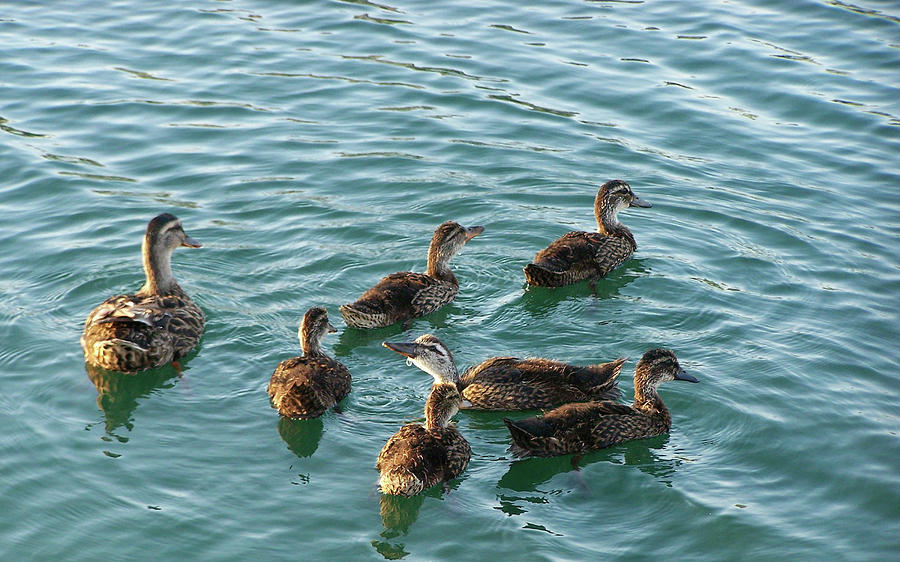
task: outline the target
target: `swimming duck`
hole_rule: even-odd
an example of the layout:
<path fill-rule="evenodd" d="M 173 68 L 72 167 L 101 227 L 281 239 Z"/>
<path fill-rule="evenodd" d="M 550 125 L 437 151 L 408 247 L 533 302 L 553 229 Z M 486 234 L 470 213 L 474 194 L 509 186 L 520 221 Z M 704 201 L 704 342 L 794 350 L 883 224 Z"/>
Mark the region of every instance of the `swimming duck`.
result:
<path fill-rule="evenodd" d="M 329 323 L 327 311 L 320 307 L 312 307 L 305 314 L 299 327 L 298 334 L 303 355 L 282 361 L 275 370 L 268 385 L 267 390 L 273 405 L 284 416 L 292 418 L 306 419 L 318 417 L 341 400 L 349 393 L 351 386 L 351 375 L 345 366 L 325 354 L 320 343 L 327 333 L 332 333 L 338 331 Z"/>
<path fill-rule="evenodd" d="M 611 400 L 620 396 L 616 380 L 626 359 L 621 358 L 611 362 L 594 365 L 579 366 L 542 358 L 495 357 L 469 368 L 459 377 L 452 354 L 443 342 L 431 334 L 424 334 L 411 343 L 384 342 L 384 346 L 406 357 L 408 361 L 433 376 L 436 383 L 454 383 L 463 398 L 462 408 L 484 410 L 517 410 L 554 407 L 565 403 L 594 400 Z"/>
<path fill-rule="evenodd" d="M 151 220 L 147 227 L 142 246 L 143 265 L 146 279 L 145 283 L 137 293 L 110 297 L 98 306 L 88 315 L 80 341 L 87 363 L 113 371 L 134 372 L 161 366 L 181 358 L 197 345 L 204 330 L 205 317 L 202 311 L 177 284 L 171 269 L 171 255 L 175 248 L 182 246 L 193 248 L 201 247 L 200 243 L 186 234 L 179 219 L 165 212 Z"/>
<path fill-rule="evenodd" d="M 358 328 L 378 328 L 430 314 L 455 299 L 460 285 L 448 265 L 449 260 L 472 238 L 483 232 L 484 226 L 464 227 L 453 221 L 446 221 L 436 229 L 429 248 L 426 273 L 400 272 L 389 275 L 381 279 L 378 284 L 368 290 L 355 302 L 340 307 L 341 314 L 348 325 Z"/>
<path fill-rule="evenodd" d="M 513 440 L 510 450 L 516 456 L 550 456 L 582 452 L 606 447 L 629 440 L 647 438 L 667 433 L 671 426 L 671 416 L 657 392 L 658 384 L 673 380 L 679 380 L 697 383 L 698 379 L 686 373 L 680 366 L 674 353 L 666 349 L 654 349 L 646 352 L 636 366 L 634 378 L 635 398 L 631 406 L 614 402 L 598 401 L 566 404 L 548 412 L 541 417 L 533 417 L 514 421 L 504 418 Z"/>
<path fill-rule="evenodd" d="M 436 484 L 454 479 L 464 471 L 470 459 L 471 451 L 469 444 L 450 420 L 459 408 L 461 397 L 455 385 L 451 383 L 438 383 L 433 385 L 425 406 L 425 425 L 414 423 L 404 426 L 390 438 L 380 452 L 375 466 L 380 473 L 380 486 L 382 493 L 391 495 L 412 496 Z"/>
<path fill-rule="evenodd" d="M 652 207 L 650 203 L 640 199 L 633 193 L 629 184 L 622 180 L 611 180 L 601 186 L 595 198 L 594 211 L 597 224 L 597 232 L 572 231 L 567 233 L 536 254 L 533 262 L 524 268 L 526 280 L 530 285 L 546 287 L 560 287 L 588 279 L 594 281 L 608 274 L 631 256 L 638 246 L 630 230 L 616 219 L 618 212 L 628 207 Z"/>

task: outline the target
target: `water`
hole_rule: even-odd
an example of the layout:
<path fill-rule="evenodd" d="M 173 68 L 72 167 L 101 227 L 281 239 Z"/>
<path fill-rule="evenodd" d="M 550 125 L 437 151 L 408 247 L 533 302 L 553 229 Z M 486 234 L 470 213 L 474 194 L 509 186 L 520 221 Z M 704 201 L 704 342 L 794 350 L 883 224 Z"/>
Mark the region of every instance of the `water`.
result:
<path fill-rule="evenodd" d="M 0 170 L 0 314 L 2 393 L 0 559 L 293 558 L 332 559 L 477 559 L 495 553 L 505 559 L 688 558 L 727 559 L 886 559 L 900 552 L 898 325 L 900 202 L 900 15 L 894 2 L 714 2 L 692 5 L 657 2 L 545 2 L 529 9 L 516 2 L 290 2 L 237 0 L 184 3 L 6 3 L 0 13 Z M 634 361 L 649 347 L 670 346 L 701 384 L 669 384 L 661 391 L 675 418 L 671 434 L 585 455 L 574 472 L 568 457 L 513 461 L 500 413 L 460 413 L 456 420 L 474 450 L 469 469 L 451 487 L 401 502 L 379 498 L 374 462 L 381 445 L 404 422 L 419 419 L 430 379 L 379 343 L 435 332 L 454 350 L 460 368 L 494 355 L 538 355 L 586 363 L 630 355 L 621 386 L 629 398 Z M 78 341 L 85 315 L 103 298 L 141 286 L 140 241 L 147 220 L 164 210 L 178 215 L 203 248 L 175 252 L 174 273 L 209 316 L 202 344 L 180 377 L 169 367 L 133 378 L 98 376 L 85 370 Z M 521 269 L 541 247 L 568 230 L 592 228 L 591 204 L 598 184 L 619 176 L 655 206 L 622 213 L 640 245 L 636 257 L 592 290 L 585 284 L 553 291 L 526 289 Z M 344 328 L 337 310 L 390 271 L 422 270 L 433 227 L 447 218 L 487 227 L 452 262 L 462 285 L 458 301 L 404 331 L 398 326 L 366 333 Z M 309 422 L 280 421 L 264 390 L 276 363 L 298 353 L 297 322 L 312 305 L 325 305 L 342 331 L 325 344 L 354 374 L 353 390 L 340 412 Z"/>

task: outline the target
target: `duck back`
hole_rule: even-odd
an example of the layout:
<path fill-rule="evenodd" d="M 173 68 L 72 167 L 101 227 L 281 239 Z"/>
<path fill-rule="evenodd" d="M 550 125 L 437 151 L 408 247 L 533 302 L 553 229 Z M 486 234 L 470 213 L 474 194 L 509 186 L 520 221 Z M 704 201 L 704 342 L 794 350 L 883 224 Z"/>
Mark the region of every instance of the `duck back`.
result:
<path fill-rule="evenodd" d="M 389 439 L 378 456 L 376 467 L 381 474 L 379 483 L 383 493 L 393 495 L 412 496 L 438 483 L 454 479 L 464 471 L 469 461 L 471 454 L 470 446 L 455 426 L 449 424 L 446 428 L 429 430 L 419 424 L 410 424 L 403 427 Z"/>
<path fill-rule="evenodd" d="M 636 248 L 632 236 L 609 235 L 592 232 L 572 231 L 553 242 L 546 248 L 537 253 L 532 263 L 525 267 L 526 280 L 530 285 L 549 287 L 560 287 L 583 280 L 604 277 L 631 256 Z"/>
<path fill-rule="evenodd" d="M 270 380 L 267 390 L 273 404 L 283 416 L 300 419 L 308 419 L 320 416 L 343 399 L 351 390 L 351 375 L 344 365 L 326 356 L 302 356 L 282 361 L 277 367 Z"/>

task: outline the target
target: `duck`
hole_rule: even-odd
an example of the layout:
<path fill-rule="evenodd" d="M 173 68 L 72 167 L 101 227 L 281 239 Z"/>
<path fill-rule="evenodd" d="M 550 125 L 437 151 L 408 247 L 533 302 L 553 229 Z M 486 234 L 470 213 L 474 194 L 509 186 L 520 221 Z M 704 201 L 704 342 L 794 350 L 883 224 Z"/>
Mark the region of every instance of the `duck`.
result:
<path fill-rule="evenodd" d="M 528 285 L 543 287 L 561 287 L 585 280 L 591 280 L 592 285 L 599 279 L 607 275 L 633 255 L 637 247 L 634 236 L 628 228 L 617 220 L 618 212 L 629 207 L 652 208 L 650 203 L 636 196 L 627 182 L 616 179 L 604 183 L 599 189 L 594 201 L 594 212 L 597 224 L 597 232 L 571 231 L 556 240 L 535 255 L 534 261 L 523 268 Z"/>
<path fill-rule="evenodd" d="M 425 405 L 425 424 L 412 423 L 405 425 L 390 438 L 381 450 L 377 458 L 376 467 L 380 474 L 379 485 L 382 493 L 389 495 L 414 496 L 436 484 L 448 482 L 459 476 L 466 468 L 471 456 L 471 447 L 450 419 L 458 412 L 461 398 L 456 386 L 451 383 L 437 383 L 432 386 Z"/>
<path fill-rule="evenodd" d="M 87 363 L 107 370 L 133 373 L 173 363 L 176 369 L 181 369 L 177 361 L 189 353 L 199 342 L 205 327 L 205 315 L 178 284 L 171 270 L 171 255 L 176 247 L 200 248 L 202 244 L 186 234 L 180 219 L 169 213 L 162 213 L 148 223 L 142 245 L 142 259 L 146 282 L 136 293 L 112 296 L 104 301 L 91 311 L 86 320 L 80 342 Z"/>
<path fill-rule="evenodd" d="M 581 403 L 569 403 L 547 412 L 541 417 L 532 417 L 513 421 L 507 417 L 503 420 L 512 437 L 511 453 L 516 457 L 537 456 L 544 457 L 583 452 L 607 447 L 627 441 L 652 437 L 670 432 L 672 420 L 671 415 L 657 392 L 657 387 L 662 383 L 675 380 L 697 383 L 699 379 L 683 371 L 673 351 L 666 349 L 653 349 L 646 352 L 636 366 L 634 377 L 634 403 L 629 405 L 608 401 L 593 401 Z"/>
<path fill-rule="evenodd" d="M 342 305 L 340 311 L 346 324 L 355 328 L 368 329 L 383 327 L 399 322 L 410 323 L 412 319 L 432 313 L 455 299 L 459 289 L 458 280 L 448 265 L 449 261 L 470 240 L 483 232 L 484 226 L 464 227 L 453 221 L 447 221 L 438 226 L 431 241 L 428 253 L 426 273 L 400 272 L 385 276 L 373 287 L 368 290 L 355 302 Z"/>
<path fill-rule="evenodd" d="M 461 408 L 479 410 L 522 410 L 554 407 L 565 403 L 595 400 L 613 400 L 621 395 L 616 381 L 626 358 L 594 365 L 580 366 L 544 358 L 493 357 L 467 369 L 460 377 L 456 368 L 452 353 L 440 339 L 431 334 L 424 334 L 412 342 L 383 342 L 384 346 L 406 357 L 408 362 L 433 376 L 436 383 L 450 383 L 456 386 L 462 397 Z"/>
<path fill-rule="evenodd" d="M 351 387 L 351 374 L 344 365 L 328 356 L 321 347 L 321 342 L 327 333 L 333 333 L 338 330 L 330 323 L 326 309 L 321 307 L 312 307 L 305 314 L 300 324 L 298 335 L 303 355 L 282 361 L 277 367 L 271 377 L 267 390 L 273 406 L 283 416 L 296 419 L 307 419 L 319 417 L 349 394 Z"/>

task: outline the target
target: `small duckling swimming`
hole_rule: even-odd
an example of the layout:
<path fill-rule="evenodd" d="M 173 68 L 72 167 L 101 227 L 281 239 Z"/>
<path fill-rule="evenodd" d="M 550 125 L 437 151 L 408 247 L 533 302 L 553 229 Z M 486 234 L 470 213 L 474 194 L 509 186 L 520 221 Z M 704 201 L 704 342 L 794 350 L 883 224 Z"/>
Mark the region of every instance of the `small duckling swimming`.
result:
<path fill-rule="evenodd" d="M 450 420 L 458 411 L 461 398 L 454 383 L 438 383 L 433 385 L 425 406 L 425 426 L 414 423 L 405 425 L 389 439 L 378 455 L 376 467 L 380 474 L 380 486 L 382 493 L 392 495 L 413 496 L 436 484 L 449 481 L 459 476 L 466 468 L 471 456 L 470 445 Z"/>
<path fill-rule="evenodd" d="M 611 180 L 601 186 L 595 198 L 594 211 L 597 224 L 597 232 L 571 231 L 553 242 L 546 248 L 537 253 L 533 262 L 524 268 L 526 280 L 530 285 L 546 287 L 560 287 L 590 278 L 592 283 L 608 274 L 631 256 L 638 247 L 631 231 L 617 219 L 618 212 L 628 207 L 639 207 L 650 208 L 651 204 L 637 197 L 624 180 Z"/>
<path fill-rule="evenodd" d="M 621 394 L 617 386 L 617 378 L 626 359 L 621 358 L 611 362 L 583 367 L 541 358 L 494 357 L 470 368 L 460 377 L 455 366 L 452 354 L 443 342 L 431 334 L 424 334 L 411 343 L 383 342 L 384 346 L 406 357 L 408 361 L 433 376 L 436 383 L 454 383 L 463 398 L 462 408 L 484 410 L 517 410 L 555 407 L 570 402 L 617 399 Z"/>
<path fill-rule="evenodd" d="M 533 417 L 514 421 L 504 418 L 513 440 L 510 450 L 516 457 L 533 456 L 552 456 L 573 453 L 579 453 L 606 447 L 626 441 L 651 437 L 667 433 L 671 426 L 671 416 L 657 392 L 658 384 L 673 380 L 679 380 L 697 383 L 698 379 L 686 373 L 680 366 L 674 353 L 666 349 L 654 349 L 646 352 L 636 366 L 634 378 L 635 398 L 632 406 L 611 402 L 592 402 L 567 404 L 548 412 L 541 417 Z"/>
<path fill-rule="evenodd" d="M 347 368 L 339 362 L 327 356 L 320 344 L 327 333 L 332 333 L 338 331 L 329 323 L 327 311 L 320 307 L 312 307 L 304 315 L 298 333 L 303 355 L 282 361 L 274 371 L 267 388 L 272 403 L 281 415 L 292 418 L 305 419 L 318 417 L 342 400 L 351 390 L 351 376 Z"/>
<path fill-rule="evenodd" d="M 178 285 L 171 270 L 171 254 L 178 247 L 200 248 L 201 244 L 186 234 L 179 218 L 163 212 L 148 223 L 142 245 L 142 258 L 146 281 L 137 293 L 110 297 L 88 314 L 80 341 L 87 363 L 112 371 L 135 372 L 157 367 L 173 362 L 186 355 L 197 345 L 204 330 L 205 314 Z"/>
<path fill-rule="evenodd" d="M 430 314 L 454 300 L 459 290 L 458 280 L 448 266 L 449 260 L 472 238 L 483 232 L 484 226 L 464 227 L 453 221 L 446 221 L 436 229 L 429 248 L 426 273 L 401 272 L 388 275 L 367 291 L 356 302 L 340 306 L 341 314 L 348 325 L 358 328 L 378 328 Z"/>

